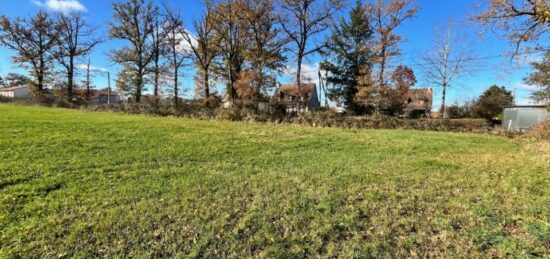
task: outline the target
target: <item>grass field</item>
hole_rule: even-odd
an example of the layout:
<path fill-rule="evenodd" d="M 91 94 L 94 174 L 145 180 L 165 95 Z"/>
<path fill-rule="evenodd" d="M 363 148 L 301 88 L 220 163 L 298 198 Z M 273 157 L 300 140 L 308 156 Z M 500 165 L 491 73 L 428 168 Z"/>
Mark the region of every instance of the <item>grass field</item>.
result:
<path fill-rule="evenodd" d="M 380 257 L 485 257 L 489 256 L 550 257 L 550 162 L 505 138 L 486 135 L 396 130 L 348 130 L 203 121 L 87 112 L 59 109 L 0 105 L 0 258 L 19 257 L 156 257 L 160 256 L 237 257 Z"/>

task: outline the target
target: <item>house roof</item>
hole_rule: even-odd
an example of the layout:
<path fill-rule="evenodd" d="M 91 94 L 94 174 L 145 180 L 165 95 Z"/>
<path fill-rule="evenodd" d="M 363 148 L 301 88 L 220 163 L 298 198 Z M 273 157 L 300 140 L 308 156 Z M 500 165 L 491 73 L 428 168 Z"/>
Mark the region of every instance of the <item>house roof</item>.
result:
<path fill-rule="evenodd" d="M 515 105 L 509 108 L 513 108 L 511 109 L 517 108 L 522 109 L 520 108 L 529 109 L 547 109 L 548 107 L 548 105 L 538 105 L 534 104 L 536 105 Z"/>
<path fill-rule="evenodd" d="M 410 89 L 409 92 L 409 99 L 410 97 L 413 101 L 420 100 L 427 100 L 431 101 L 433 98 L 433 93 L 432 88 L 423 88 L 419 89 Z"/>
<path fill-rule="evenodd" d="M 279 86 L 275 92 L 274 97 L 279 98 L 281 97 L 284 98 L 287 96 L 298 97 L 304 97 L 304 99 L 310 99 L 313 95 L 314 90 L 316 89 L 316 85 L 312 83 L 308 83 L 306 84 L 301 84 L 299 88 L 297 84 L 284 84 Z"/>
<path fill-rule="evenodd" d="M 0 91 L 14 91 L 20 89 L 26 88 L 29 86 L 25 85 L 18 85 L 20 86 L 15 86 L 4 88 L 0 88 Z"/>
<path fill-rule="evenodd" d="M 109 95 L 109 91 L 107 90 L 95 90 L 97 91 L 93 91 L 92 94 L 91 98 L 96 98 L 102 96 L 107 96 Z M 111 91 L 111 96 L 116 96 L 119 94 L 115 91 Z"/>
<path fill-rule="evenodd" d="M 433 92 L 432 88 L 421 88 L 419 89 L 410 89 L 408 93 L 409 98 L 407 106 L 407 109 L 414 110 L 423 110 L 430 109 L 432 104 L 433 98 Z"/>

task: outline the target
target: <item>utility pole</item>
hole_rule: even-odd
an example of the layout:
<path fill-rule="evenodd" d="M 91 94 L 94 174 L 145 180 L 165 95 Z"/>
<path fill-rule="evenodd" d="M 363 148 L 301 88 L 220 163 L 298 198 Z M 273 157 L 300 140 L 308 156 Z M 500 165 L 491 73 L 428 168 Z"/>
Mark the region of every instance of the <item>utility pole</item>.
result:
<path fill-rule="evenodd" d="M 319 88 L 320 91 L 319 92 L 320 94 L 323 90 L 323 88 L 322 83 L 323 85 L 321 73 L 321 69 L 319 66 L 318 72 Z M 319 100 L 321 103 L 321 96 L 319 93 Z M 325 94 L 325 100 L 326 98 L 326 92 Z"/>
<path fill-rule="evenodd" d="M 328 109 L 329 106 L 329 100 L 327 87 L 328 81 L 328 70 L 325 70 L 325 80 L 323 86 L 325 94 L 325 104 Z"/>

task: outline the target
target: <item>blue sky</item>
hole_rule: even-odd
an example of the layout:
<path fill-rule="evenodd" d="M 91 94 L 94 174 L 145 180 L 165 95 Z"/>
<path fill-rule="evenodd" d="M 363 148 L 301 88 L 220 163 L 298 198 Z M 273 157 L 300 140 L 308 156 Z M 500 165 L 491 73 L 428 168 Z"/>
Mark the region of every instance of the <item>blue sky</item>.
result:
<path fill-rule="evenodd" d="M 419 10 L 416 16 L 398 29 L 404 40 L 400 45 L 403 53 L 401 57 L 396 58 L 393 65 L 410 65 L 416 73 L 419 80 L 417 87 L 429 86 L 423 78 L 420 68 L 417 64 L 421 62 L 420 55 L 430 50 L 434 28 L 445 26 L 449 18 L 453 18 L 458 26 L 467 35 L 466 39 L 471 43 L 461 47 L 468 48 L 478 57 L 485 57 L 502 55 L 512 50 L 511 46 L 503 39 L 489 33 L 479 38 L 479 28 L 465 20 L 469 14 L 479 12 L 475 3 L 489 1 L 487 0 L 418 0 Z M 539 58 L 535 55 L 525 57 L 521 62 L 511 62 L 510 58 L 506 57 L 486 59 L 475 69 L 475 73 L 463 76 L 457 84 L 449 88 L 448 103 L 461 102 L 477 97 L 486 89 L 494 84 L 505 86 L 512 91 L 516 91 L 518 103 L 525 104 L 531 102 L 528 98 L 532 88 L 523 84 L 522 79 L 531 71 L 528 61 Z M 40 10 L 53 12 L 53 9 L 66 8 L 68 3 L 74 8 L 85 8 L 89 22 L 93 24 L 99 28 L 99 33 L 106 35 L 107 25 L 112 15 L 111 5 L 112 1 L 108 0 L 0 0 L 0 15 L 6 15 L 10 17 L 23 16 L 29 16 Z M 91 64 L 97 67 L 106 68 L 115 76 L 119 67 L 107 58 L 106 53 L 111 49 L 121 46 L 124 42 L 109 40 L 97 47 L 91 57 Z M 201 0 L 168 0 L 169 5 L 181 9 L 188 26 L 193 18 L 201 13 Z M 25 72 L 10 63 L 10 58 L 14 53 L 0 46 L 0 75 L 6 74 L 11 71 Z M 192 93 L 193 83 L 191 79 L 193 71 L 189 69 L 184 76 L 184 87 Z M 304 70 L 314 70 L 321 57 L 313 56 Z M 98 74 L 94 79 L 96 86 L 104 88 L 107 84 L 107 79 Z M 435 87 L 435 94 L 434 107 L 439 107 L 441 89 Z M 288 77 L 283 76 L 279 79 L 284 83 Z"/>

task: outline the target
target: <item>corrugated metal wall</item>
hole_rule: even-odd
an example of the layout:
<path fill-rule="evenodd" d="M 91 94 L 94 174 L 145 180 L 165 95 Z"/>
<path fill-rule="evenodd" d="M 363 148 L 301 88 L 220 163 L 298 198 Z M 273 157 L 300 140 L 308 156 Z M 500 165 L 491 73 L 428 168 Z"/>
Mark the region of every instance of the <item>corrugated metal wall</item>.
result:
<path fill-rule="evenodd" d="M 540 123 L 549 118 L 550 118 L 550 113 L 547 109 L 543 108 L 508 108 L 504 110 L 504 117 L 501 126 L 511 131 L 520 131 L 520 132 L 529 130 L 539 123 Z"/>

